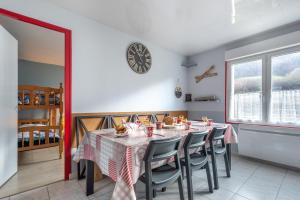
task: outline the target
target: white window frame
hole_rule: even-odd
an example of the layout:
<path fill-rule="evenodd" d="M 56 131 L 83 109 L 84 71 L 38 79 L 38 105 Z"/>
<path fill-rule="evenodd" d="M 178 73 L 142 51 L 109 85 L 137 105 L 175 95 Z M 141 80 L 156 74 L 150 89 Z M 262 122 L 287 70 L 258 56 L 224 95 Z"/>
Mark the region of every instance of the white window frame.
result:
<path fill-rule="evenodd" d="M 226 62 L 226 71 L 225 75 L 226 83 L 226 98 L 225 102 L 226 122 L 228 123 L 247 124 L 268 125 L 288 127 L 300 127 L 300 124 L 288 123 L 271 123 L 269 120 L 269 116 L 271 103 L 272 77 L 271 58 L 277 56 L 281 56 L 298 52 L 300 52 L 300 46 L 295 46 L 297 47 L 292 47 L 279 50 L 270 51 L 266 53 L 256 54 L 258 55 L 251 56 L 235 59 L 230 60 Z M 235 120 L 230 118 L 231 109 L 233 90 L 232 91 L 233 86 L 232 83 L 233 79 L 232 74 L 232 65 L 247 62 L 253 61 L 262 59 L 262 121 L 255 121 Z"/>

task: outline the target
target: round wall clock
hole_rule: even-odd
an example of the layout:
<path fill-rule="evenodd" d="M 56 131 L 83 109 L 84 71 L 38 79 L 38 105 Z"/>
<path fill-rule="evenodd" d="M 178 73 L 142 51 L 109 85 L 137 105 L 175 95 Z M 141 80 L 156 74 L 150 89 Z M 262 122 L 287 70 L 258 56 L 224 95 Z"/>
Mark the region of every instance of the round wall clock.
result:
<path fill-rule="evenodd" d="M 133 43 L 128 47 L 127 52 L 127 61 L 131 69 L 135 72 L 141 74 L 145 73 L 149 71 L 151 67 L 152 61 L 151 55 L 149 51 L 146 46 L 140 43 Z"/>

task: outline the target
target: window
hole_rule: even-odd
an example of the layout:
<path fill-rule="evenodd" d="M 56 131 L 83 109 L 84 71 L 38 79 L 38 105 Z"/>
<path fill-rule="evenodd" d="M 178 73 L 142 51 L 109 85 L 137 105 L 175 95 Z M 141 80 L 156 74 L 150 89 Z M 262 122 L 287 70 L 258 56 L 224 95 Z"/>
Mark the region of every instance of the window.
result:
<path fill-rule="evenodd" d="M 284 55 L 271 57 L 272 79 L 272 83 L 270 113 L 270 121 L 274 123 L 295 123 L 300 122 L 300 52 Z"/>
<path fill-rule="evenodd" d="M 263 54 L 258 56 L 236 60 L 228 62 L 227 75 L 227 97 L 229 97 L 227 101 L 227 108 L 228 112 L 226 118 L 231 122 L 238 122 L 278 124 L 300 124 L 300 48 L 292 48 L 275 52 Z"/>
<path fill-rule="evenodd" d="M 247 121 L 251 120 L 256 121 L 262 121 L 262 60 L 256 60 L 234 64 L 232 66 L 233 87 L 232 110 L 232 116 L 231 114 L 233 120 L 240 120 Z"/>

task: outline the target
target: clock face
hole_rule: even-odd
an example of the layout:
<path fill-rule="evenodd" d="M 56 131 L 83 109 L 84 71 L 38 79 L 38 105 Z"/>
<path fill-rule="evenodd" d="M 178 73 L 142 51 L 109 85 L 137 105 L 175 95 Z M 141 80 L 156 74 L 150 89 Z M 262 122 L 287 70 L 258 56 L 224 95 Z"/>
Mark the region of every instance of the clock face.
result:
<path fill-rule="evenodd" d="M 127 61 L 132 70 L 136 72 L 137 73 L 142 74 L 148 72 L 151 67 L 152 61 L 151 55 L 147 47 L 140 43 L 133 43 L 128 47 L 127 54 Z"/>

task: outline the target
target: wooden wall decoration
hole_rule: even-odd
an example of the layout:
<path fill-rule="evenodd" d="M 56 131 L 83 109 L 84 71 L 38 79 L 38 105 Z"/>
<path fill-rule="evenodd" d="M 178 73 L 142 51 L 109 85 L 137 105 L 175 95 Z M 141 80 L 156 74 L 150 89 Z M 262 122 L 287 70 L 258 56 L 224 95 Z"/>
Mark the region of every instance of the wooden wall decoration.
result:
<path fill-rule="evenodd" d="M 211 72 L 214 70 L 215 66 L 213 65 L 207 69 L 204 73 L 198 76 L 195 76 L 196 82 L 197 83 L 204 79 L 205 78 L 216 76 L 219 74 L 215 72 Z"/>

